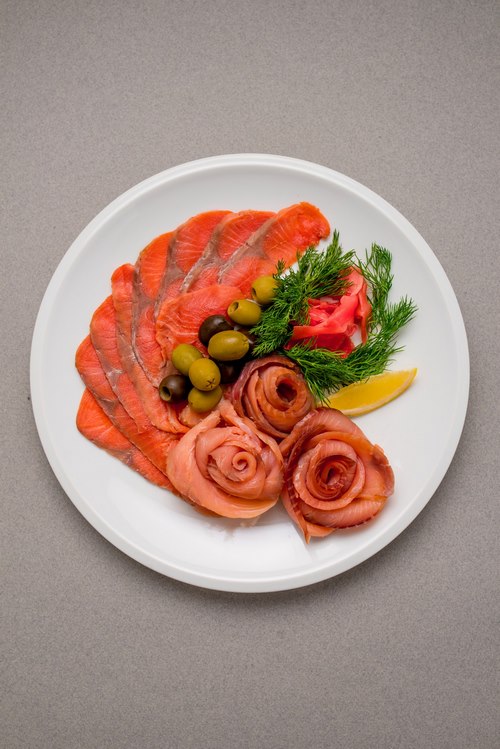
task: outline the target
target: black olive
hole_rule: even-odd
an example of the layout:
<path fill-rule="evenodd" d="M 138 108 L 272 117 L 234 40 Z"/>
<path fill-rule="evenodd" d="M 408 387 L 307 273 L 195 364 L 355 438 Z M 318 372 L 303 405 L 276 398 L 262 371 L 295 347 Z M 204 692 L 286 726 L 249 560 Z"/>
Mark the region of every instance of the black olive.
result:
<path fill-rule="evenodd" d="M 164 378 L 159 385 L 159 394 L 161 399 L 167 402 L 175 403 L 186 399 L 191 386 L 188 380 L 185 376 L 177 374 L 173 374 Z"/>
<path fill-rule="evenodd" d="M 241 371 L 242 367 L 241 361 L 221 361 L 215 360 L 220 372 L 221 376 L 221 384 L 228 384 L 234 382 L 238 377 Z"/>
<path fill-rule="evenodd" d="M 201 325 L 198 332 L 199 340 L 206 346 L 208 346 L 209 341 L 212 336 L 219 332 L 231 330 L 234 328 L 232 326 L 223 315 L 218 314 L 216 315 L 212 315 L 206 318 Z"/>

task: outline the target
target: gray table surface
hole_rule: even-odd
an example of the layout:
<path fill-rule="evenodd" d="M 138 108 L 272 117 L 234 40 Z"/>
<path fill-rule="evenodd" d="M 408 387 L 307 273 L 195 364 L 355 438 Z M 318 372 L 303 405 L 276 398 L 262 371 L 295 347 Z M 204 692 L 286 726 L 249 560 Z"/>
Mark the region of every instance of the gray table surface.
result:
<path fill-rule="evenodd" d="M 1 5 L 2 161 L 0 188 L 2 197 L 1 356 L 2 633 L 5 638 L 0 746 L 73 749 L 97 747 L 248 748 L 482 748 L 498 746 L 498 496 L 499 263 L 498 258 L 498 93 L 499 5 L 487 1 L 281 2 L 102 2 L 4 0 Z M 62 491 L 43 453 L 32 416 L 29 386 L 29 351 L 35 317 L 48 282 L 71 242 L 98 211 L 130 186 L 170 166 L 204 156 L 239 152 L 282 153 L 327 165 L 371 187 L 401 211 L 428 241 L 448 274 L 463 310 L 471 353 L 471 400 L 461 442 L 445 479 L 427 507 L 401 536 L 366 563 L 336 578 L 297 591 L 249 596 L 205 591 L 161 577 L 116 550 L 85 521 Z"/>

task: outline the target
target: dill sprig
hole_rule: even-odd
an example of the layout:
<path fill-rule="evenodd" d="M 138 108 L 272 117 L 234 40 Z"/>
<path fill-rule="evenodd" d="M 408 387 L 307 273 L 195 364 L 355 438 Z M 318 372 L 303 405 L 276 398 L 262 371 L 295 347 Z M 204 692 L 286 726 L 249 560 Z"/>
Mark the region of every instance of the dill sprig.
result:
<path fill-rule="evenodd" d="M 358 345 L 345 359 L 338 353 L 322 348 L 312 348 L 311 343 L 301 343 L 281 352 L 295 362 L 301 369 L 309 388 L 317 402 L 325 402 L 329 394 L 346 385 L 365 380 L 369 377 L 385 371 L 396 353 L 403 349 L 396 345 L 396 337 L 401 328 L 408 323 L 415 313 L 417 308 L 413 301 L 405 297 L 395 304 L 387 304 L 383 314 L 383 324 L 377 329 L 372 329 L 366 342 Z"/>
<path fill-rule="evenodd" d="M 374 242 L 362 262 L 353 251 L 343 254 L 337 230 L 323 254 L 310 247 L 298 261 L 298 266 L 284 275 L 284 263 L 279 263 L 275 277 L 279 283 L 275 300 L 264 312 L 258 325 L 251 330 L 257 337 L 254 356 L 264 356 L 276 350 L 293 360 L 301 369 L 308 385 L 317 402 L 325 402 L 329 394 L 343 386 L 362 381 L 385 371 L 395 355 L 403 349 L 395 343 L 398 333 L 413 317 L 417 309 L 416 303 L 406 296 L 394 303 L 388 302 L 393 280 L 391 252 Z M 313 348 L 312 342 L 303 342 L 285 349 L 292 333 L 292 324 L 307 324 L 309 320 L 309 299 L 343 294 L 348 286 L 347 276 L 354 265 L 358 267 L 368 284 L 368 297 L 372 307 L 366 342 L 359 344 L 346 358 L 342 353 L 323 348 Z"/>
<path fill-rule="evenodd" d="M 392 286 L 393 276 L 391 269 L 392 265 L 392 254 L 385 248 L 373 242 L 370 253 L 366 252 L 366 262 L 358 261 L 358 266 L 362 274 L 366 280 L 370 288 L 369 300 L 372 306 L 372 312 L 370 322 L 370 327 L 374 327 L 381 324 L 387 307 L 389 294 Z"/>
<path fill-rule="evenodd" d="M 258 340 L 254 350 L 254 356 L 265 356 L 279 349 L 287 343 L 291 334 L 291 323 L 300 324 L 307 324 L 309 317 L 309 299 L 317 298 L 328 295 L 342 295 L 348 286 L 347 276 L 350 269 L 357 259 L 353 251 L 343 253 L 339 240 L 339 232 L 335 231 L 330 243 L 323 252 L 317 252 L 314 247 L 309 247 L 302 256 L 297 258 L 297 269 L 291 269 L 284 275 L 285 267 L 283 261 L 279 261 L 275 278 L 278 282 L 276 294 L 272 304 L 263 313 L 260 322 L 251 330 Z"/>

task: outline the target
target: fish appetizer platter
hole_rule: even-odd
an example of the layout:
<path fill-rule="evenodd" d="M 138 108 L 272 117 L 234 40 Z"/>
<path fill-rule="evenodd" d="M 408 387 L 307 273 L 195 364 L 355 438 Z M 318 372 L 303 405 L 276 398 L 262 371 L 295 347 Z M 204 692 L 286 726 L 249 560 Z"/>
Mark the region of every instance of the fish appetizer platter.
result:
<path fill-rule="evenodd" d="M 104 536 L 134 558 L 170 576 L 205 587 L 248 592 L 291 588 L 329 577 L 369 557 L 398 534 L 429 500 L 451 461 L 462 428 L 468 392 L 468 351 L 462 319 L 451 286 L 431 250 L 402 216 L 366 188 L 329 169 L 283 157 L 244 155 L 206 159 L 169 170 L 137 186 L 106 208 L 78 238 L 57 269 L 41 306 L 33 340 L 31 369 L 33 408 L 42 442 L 57 477 L 77 507 Z M 74 407 L 52 414 L 46 405 L 59 389 L 70 393 Z M 429 405 L 444 413 L 430 415 L 439 442 L 427 438 Z M 51 375 L 55 361 L 64 360 L 65 370 L 55 388 Z M 85 277 L 93 290 L 82 297 Z M 74 329 L 62 325 L 62 318 L 75 321 Z M 68 366 L 71 341 L 73 345 L 73 370 Z M 433 360 L 437 343 L 445 350 Z"/>

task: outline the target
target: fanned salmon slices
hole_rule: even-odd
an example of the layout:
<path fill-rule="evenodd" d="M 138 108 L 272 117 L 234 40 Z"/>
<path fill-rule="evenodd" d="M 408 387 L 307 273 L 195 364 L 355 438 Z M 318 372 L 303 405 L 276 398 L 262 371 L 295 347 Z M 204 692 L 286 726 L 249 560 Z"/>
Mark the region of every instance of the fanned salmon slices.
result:
<path fill-rule="evenodd" d="M 136 262 L 134 272 L 132 300 L 132 345 L 137 359 L 148 378 L 156 387 L 161 379 L 161 372 L 164 364 L 161 349 L 156 340 L 155 313 L 155 306 L 165 272 L 169 245 L 172 236 L 171 232 L 159 236 L 150 243 L 140 254 Z"/>
<path fill-rule="evenodd" d="M 237 249 L 220 269 L 218 277 L 218 283 L 240 287 L 244 297 L 250 296 L 251 285 L 255 278 L 262 275 L 271 275 L 275 272 L 277 261 L 282 260 L 286 268 L 291 266 L 308 247 L 317 245 L 320 240 L 326 238 L 330 232 L 329 223 L 317 208 L 308 203 L 300 203 L 279 211 L 276 215 L 270 218 Z"/>
<path fill-rule="evenodd" d="M 247 210 L 234 214 L 229 214 L 222 219 L 214 231 L 205 250 L 199 259 L 190 270 L 180 288 L 180 292 L 193 291 L 213 285 L 217 283 L 220 269 L 238 249 L 244 246 L 246 242 L 250 242 L 253 235 L 275 214 L 268 212 Z"/>
<path fill-rule="evenodd" d="M 142 405 L 149 420 L 157 428 L 168 432 L 183 433 L 187 431 L 187 427 L 180 422 L 175 408 L 161 399 L 158 390 L 147 377 L 135 354 L 132 344 L 132 315 L 134 266 L 127 264 L 118 268 L 113 274 L 111 279 L 113 304 L 115 309 L 117 345 L 121 363 L 134 387 L 135 394 Z"/>
<path fill-rule="evenodd" d="M 172 485 L 168 478 L 151 462 L 141 450 L 132 444 L 109 419 L 89 390 L 85 388 L 77 414 L 77 426 L 82 435 L 95 444 L 109 453 L 140 474 L 149 481 L 163 488 L 172 489 Z"/>
<path fill-rule="evenodd" d="M 139 430 L 136 423 L 123 407 L 110 386 L 99 360 L 95 349 L 89 336 L 87 336 L 78 348 L 76 355 L 76 366 L 85 385 L 92 394 L 113 425 L 149 459 L 160 471 L 166 475 L 166 458 L 169 450 L 178 439 L 175 435 L 160 431 L 150 424 L 147 428 Z"/>

